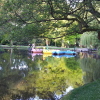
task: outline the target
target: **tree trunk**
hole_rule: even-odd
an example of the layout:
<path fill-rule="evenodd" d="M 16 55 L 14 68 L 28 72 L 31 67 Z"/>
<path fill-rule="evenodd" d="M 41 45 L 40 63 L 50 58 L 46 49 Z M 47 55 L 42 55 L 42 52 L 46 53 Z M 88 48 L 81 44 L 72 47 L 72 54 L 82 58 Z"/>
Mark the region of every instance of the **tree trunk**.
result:
<path fill-rule="evenodd" d="M 100 30 L 98 33 L 98 38 L 100 41 Z"/>
<path fill-rule="evenodd" d="M 13 45 L 13 41 L 11 39 L 10 43 L 11 47 Z"/>

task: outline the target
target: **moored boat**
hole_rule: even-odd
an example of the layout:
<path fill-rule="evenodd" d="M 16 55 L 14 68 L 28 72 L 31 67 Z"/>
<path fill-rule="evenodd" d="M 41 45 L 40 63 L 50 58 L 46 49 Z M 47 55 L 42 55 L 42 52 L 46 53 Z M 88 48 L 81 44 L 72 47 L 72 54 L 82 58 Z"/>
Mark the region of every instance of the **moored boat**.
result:
<path fill-rule="evenodd" d="M 53 50 L 51 50 L 43 49 L 43 54 L 52 54 Z"/>
<path fill-rule="evenodd" d="M 66 53 L 63 51 L 59 51 L 61 50 L 57 51 L 56 50 L 51 53 L 54 55 L 62 55 Z"/>
<path fill-rule="evenodd" d="M 31 48 L 29 48 L 28 51 L 32 53 L 43 53 L 43 49 L 39 49 L 35 48 L 37 49 Z"/>
<path fill-rule="evenodd" d="M 66 55 L 74 55 L 78 54 L 74 51 L 69 50 L 65 51 L 64 51 Z"/>
<path fill-rule="evenodd" d="M 66 51 L 53 51 L 52 54 L 55 55 L 64 55 L 62 54 L 71 55 L 76 55 L 76 52 L 68 50 Z"/>

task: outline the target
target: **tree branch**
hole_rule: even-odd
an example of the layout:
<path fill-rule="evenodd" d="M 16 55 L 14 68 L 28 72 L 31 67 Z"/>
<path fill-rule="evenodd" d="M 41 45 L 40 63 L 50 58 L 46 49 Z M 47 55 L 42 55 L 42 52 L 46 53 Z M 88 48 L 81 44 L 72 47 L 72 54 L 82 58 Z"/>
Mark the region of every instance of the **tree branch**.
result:
<path fill-rule="evenodd" d="M 99 18 L 100 18 L 100 13 L 97 11 L 96 11 L 91 2 L 93 1 L 89 0 L 89 4 L 86 4 L 87 7 L 89 7 L 88 11 L 95 16 Z M 84 2 L 88 2 L 86 1 L 84 0 Z M 97 1 L 98 0 L 96 0 L 96 1 Z"/>

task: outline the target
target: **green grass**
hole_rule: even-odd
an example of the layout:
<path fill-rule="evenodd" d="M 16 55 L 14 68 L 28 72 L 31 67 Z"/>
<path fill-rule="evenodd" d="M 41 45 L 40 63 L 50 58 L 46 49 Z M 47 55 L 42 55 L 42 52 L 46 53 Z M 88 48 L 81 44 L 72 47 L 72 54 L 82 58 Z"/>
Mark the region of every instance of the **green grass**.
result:
<path fill-rule="evenodd" d="M 100 100 L 100 80 L 96 81 L 95 81 L 91 83 L 85 84 L 85 85 L 75 89 L 70 92 L 60 100 Z"/>
<path fill-rule="evenodd" d="M 22 46 L 16 45 L 18 46 L 14 45 L 12 46 L 6 45 L 0 45 L 0 48 L 4 49 L 8 49 L 12 48 L 17 49 L 28 49 L 30 47 L 28 46 Z"/>
<path fill-rule="evenodd" d="M 23 49 L 27 50 L 29 47 L 30 46 L 17 45 L 10 46 L 8 45 L 0 45 L 1 48 L 5 48 L 9 49 L 10 48 Z M 48 49 L 54 49 L 67 50 L 72 50 L 74 48 L 68 48 L 58 47 L 52 46 L 48 46 Z M 47 48 L 47 46 L 36 46 L 36 48 L 43 48 L 43 47 Z"/>

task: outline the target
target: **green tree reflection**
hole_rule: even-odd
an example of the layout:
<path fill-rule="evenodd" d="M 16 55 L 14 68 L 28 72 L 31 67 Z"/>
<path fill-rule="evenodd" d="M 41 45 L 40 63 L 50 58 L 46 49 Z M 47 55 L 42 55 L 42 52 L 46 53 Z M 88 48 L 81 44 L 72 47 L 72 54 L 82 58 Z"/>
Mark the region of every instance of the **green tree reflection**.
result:
<path fill-rule="evenodd" d="M 53 97 L 55 93 L 58 94 L 62 94 L 63 90 L 64 92 L 65 90 L 68 86 L 73 86 L 74 88 L 79 86 L 82 85 L 82 71 L 79 67 L 75 66 L 78 68 L 75 69 L 69 68 L 65 65 L 67 64 L 66 61 L 68 59 L 64 58 L 59 58 L 61 59 L 49 57 L 48 58 L 41 62 L 39 60 L 39 62 L 37 61 L 36 63 L 40 63 L 41 68 L 42 66 L 41 70 L 34 70 L 30 71 L 27 77 L 26 76 L 24 80 L 15 87 L 16 88 L 20 91 L 25 91 L 23 92 L 28 91 L 26 92 L 30 91 L 30 94 L 35 93 L 35 95 L 37 95 L 41 98 L 53 98 Z M 75 62 L 75 59 L 69 59 L 73 61 L 74 60 Z"/>
<path fill-rule="evenodd" d="M 88 83 L 96 80 L 100 78 L 100 71 L 99 73 L 100 67 L 100 59 L 99 55 L 95 54 L 91 54 L 85 53 L 81 55 L 80 64 L 81 67 L 83 71 L 83 75 L 84 83 Z"/>
<path fill-rule="evenodd" d="M 69 58 L 71 59 L 65 58 L 60 58 L 48 57 L 44 59 L 42 59 L 42 56 L 36 56 L 34 61 L 31 60 L 33 59 L 27 59 L 27 56 L 20 54 L 16 53 L 12 53 L 12 56 L 8 56 L 11 54 L 7 53 L 3 53 L 5 54 L 2 54 L 0 59 L 2 62 L 0 62 L 0 67 L 1 65 L 4 70 L 1 70 L 2 74 L 0 72 L 0 89 L 4 91 L 2 93 L 0 90 L 0 99 L 8 100 L 13 99 L 23 98 L 24 100 L 30 97 L 34 97 L 33 98 L 37 95 L 41 98 L 45 98 L 46 99 L 50 98 L 53 100 L 55 94 L 62 94 L 64 90 L 65 91 L 67 87 L 71 86 L 74 88 L 75 88 L 82 85 L 82 71 L 76 61 L 75 58 Z M 26 62 L 24 63 L 27 67 L 28 65 L 28 68 L 23 70 L 19 70 L 18 67 L 19 66 L 21 62 Z M 12 66 L 17 66 L 17 68 L 15 69 L 11 69 Z M 2 61 L 6 60 L 6 64 Z M 11 62 L 9 62 L 9 59 L 11 59 Z M 25 76 L 23 76 L 23 74 L 24 72 Z M 9 66 L 6 65 L 10 64 L 9 65 Z M 6 74 L 7 73 L 9 74 Z"/>

